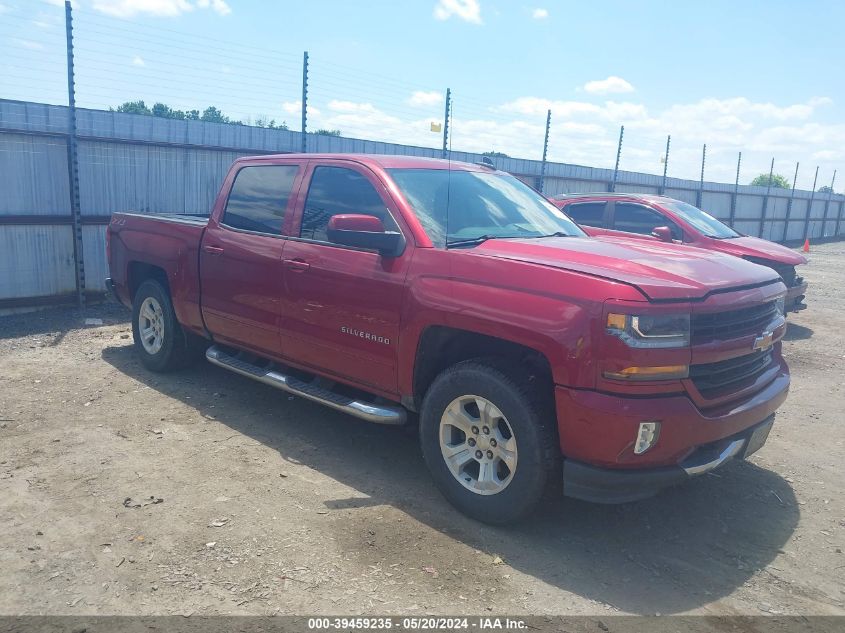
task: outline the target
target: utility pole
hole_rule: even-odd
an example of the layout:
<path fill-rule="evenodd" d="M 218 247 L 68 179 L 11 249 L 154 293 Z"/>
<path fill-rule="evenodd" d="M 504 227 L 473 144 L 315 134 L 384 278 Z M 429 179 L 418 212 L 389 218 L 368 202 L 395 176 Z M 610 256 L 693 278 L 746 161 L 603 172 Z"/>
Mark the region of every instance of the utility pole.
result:
<path fill-rule="evenodd" d="M 766 193 L 764 197 L 758 237 L 762 238 L 763 236 L 765 222 L 773 175 L 773 170 L 775 159 L 773 156 L 771 163 L 770 172 L 768 180 Z"/>
<path fill-rule="evenodd" d="M 309 56 L 307 50 L 303 54 L 302 94 L 301 101 L 301 153 L 307 153 L 307 106 L 308 84 L 308 70 Z"/>
<path fill-rule="evenodd" d="M 703 190 L 704 174 L 706 158 L 706 144 L 703 145 L 702 157 L 701 170 L 699 190 L 698 189 L 696 201 L 697 200 L 696 206 L 700 208 L 702 205 Z"/>
<path fill-rule="evenodd" d="M 809 225 L 810 221 L 817 183 L 819 169 L 818 165 L 815 172 L 815 174 L 811 194 L 807 207 L 802 239 L 804 242 L 808 237 Z"/>
<path fill-rule="evenodd" d="M 549 139 L 551 116 L 551 111 L 550 108 L 547 112 L 547 117 L 546 121 L 544 143 L 542 157 L 541 168 L 538 186 L 539 193 L 543 193 L 544 187 L 544 183 L 547 161 L 547 154 Z"/>
<path fill-rule="evenodd" d="M 65 0 L 66 41 L 67 53 L 68 113 L 68 143 L 67 141 L 70 202 L 72 221 L 75 267 L 75 276 L 78 307 L 85 308 L 85 278 L 79 185 L 77 126 L 75 98 L 74 61 L 72 26 L 72 9 L 70 0 Z"/>
<path fill-rule="evenodd" d="M 661 186 L 659 191 L 660 195 L 665 195 L 666 182 L 668 170 L 669 155 L 670 147 L 671 135 L 668 135 L 667 138 L 665 154 L 664 159 L 664 167 L 662 181 Z"/>
<path fill-rule="evenodd" d="M 785 242 L 787 239 L 789 224 L 794 198 L 796 188 L 797 178 L 800 163 L 796 161 L 796 166 L 794 174 L 793 182 L 785 216 L 783 233 L 781 241 Z"/>
<path fill-rule="evenodd" d="M 624 124 L 620 128 L 619 138 L 615 165 L 612 182 L 611 183 L 610 192 L 615 192 L 621 155 L 622 144 L 623 140 L 624 132 Z"/>
<path fill-rule="evenodd" d="M 442 158 L 447 158 L 449 132 L 449 128 L 451 112 L 451 92 L 449 87 L 446 91 L 445 108 L 443 130 L 442 153 Z"/>
<path fill-rule="evenodd" d="M 729 219 L 729 225 L 733 227 L 735 219 L 737 202 L 741 163 L 742 153 L 739 151 L 737 164 L 735 186 L 731 202 L 731 207 Z"/>
<path fill-rule="evenodd" d="M 826 225 L 830 203 L 832 198 L 836 175 L 836 170 L 834 170 L 832 179 L 827 199 L 825 202 L 824 214 L 823 215 L 822 233 L 821 237 L 825 237 Z"/>

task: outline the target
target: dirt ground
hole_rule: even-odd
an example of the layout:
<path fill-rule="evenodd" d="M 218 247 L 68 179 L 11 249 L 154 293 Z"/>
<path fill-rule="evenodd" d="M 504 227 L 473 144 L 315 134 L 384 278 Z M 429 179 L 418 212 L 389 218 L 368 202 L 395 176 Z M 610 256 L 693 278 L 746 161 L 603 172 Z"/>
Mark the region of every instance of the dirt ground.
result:
<path fill-rule="evenodd" d="M 766 446 L 752 458 L 646 501 L 620 506 L 603 506 L 563 499 L 551 501 L 530 523 L 505 529 L 481 525 L 458 514 L 437 493 L 426 472 L 415 440 L 402 431 L 367 424 L 203 363 L 172 376 L 146 372 L 133 353 L 127 310 L 115 305 L 36 313 L 0 319 L 0 614 L 486 614 L 845 614 L 845 455 L 843 419 L 845 408 L 845 243 L 814 247 L 805 275 L 810 280 L 809 309 L 791 317 L 785 351 L 793 373 L 793 387 Z M 103 318 L 104 326 L 85 326 L 84 317 Z"/>

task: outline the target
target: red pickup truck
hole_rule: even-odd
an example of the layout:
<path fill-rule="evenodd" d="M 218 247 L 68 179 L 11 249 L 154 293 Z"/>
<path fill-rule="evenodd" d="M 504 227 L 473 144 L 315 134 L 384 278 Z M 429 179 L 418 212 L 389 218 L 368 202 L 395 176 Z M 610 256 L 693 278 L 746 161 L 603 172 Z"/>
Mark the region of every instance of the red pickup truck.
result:
<path fill-rule="evenodd" d="M 802 255 L 782 245 L 766 240 L 741 234 L 704 211 L 683 201 L 656 195 L 590 193 L 584 194 L 566 194 L 554 197 L 551 201 L 579 223 L 589 235 L 618 235 L 670 242 L 674 241 L 739 257 L 771 268 L 779 274 L 787 287 L 786 312 L 797 312 L 807 307 L 804 301 L 808 283 L 796 273 L 796 266 L 806 264 L 808 260 Z"/>
<path fill-rule="evenodd" d="M 773 270 L 737 258 L 679 245 L 589 237 L 561 211 L 516 178 L 487 166 L 402 156 L 292 154 L 239 159 L 232 166 L 208 219 L 115 213 L 106 234 L 112 290 L 132 311 L 133 340 L 145 366 L 161 372 L 182 366 L 198 348 L 217 366 L 370 421 L 388 424 L 418 423 L 423 455 L 438 489 L 463 512 L 485 522 L 504 523 L 524 517 L 555 482 L 569 496 L 601 502 L 633 501 L 752 453 L 764 443 L 789 387 L 789 372 L 781 354 L 785 287 Z"/>

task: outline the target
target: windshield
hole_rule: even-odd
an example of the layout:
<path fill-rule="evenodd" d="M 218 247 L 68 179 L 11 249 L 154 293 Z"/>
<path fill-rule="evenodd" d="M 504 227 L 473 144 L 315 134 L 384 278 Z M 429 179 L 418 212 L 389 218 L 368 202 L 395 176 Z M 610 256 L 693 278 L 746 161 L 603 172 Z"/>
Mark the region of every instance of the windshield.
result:
<path fill-rule="evenodd" d="M 561 211 L 528 186 L 510 175 L 460 170 L 432 169 L 388 169 L 389 173 L 411 207 L 435 246 L 444 247 L 450 244 L 478 238 L 534 238 L 554 235 L 585 236 L 582 230 Z"/>
<path fill-rule="evenodd" d="M 740 235 L 728 226 L 707 213 L 696 207 L 684 202 L 677 201 L 669 203 L 662 203 L 662 205 L 679 216 L 694 228 L 706 236 L 712 238 L 723 239 L 739 237 Z"/>

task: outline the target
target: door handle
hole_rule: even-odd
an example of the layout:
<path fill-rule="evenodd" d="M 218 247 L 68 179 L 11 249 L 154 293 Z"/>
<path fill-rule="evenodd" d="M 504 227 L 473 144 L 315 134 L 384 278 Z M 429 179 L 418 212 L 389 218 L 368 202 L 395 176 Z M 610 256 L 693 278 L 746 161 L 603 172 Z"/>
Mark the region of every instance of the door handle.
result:
<path fill-rule="evenodd" d="M 289 259 L 284 261 L 285 266 L 294 272 L 303 272 L 307 271 L 310 267 L 309 263 L 303 260 L 299 259 Z"/>
<path fill-rule="evenodd" d="M 217 256 L 223 254 L 224 250 L 222 247 L 210 245 L 203 245 L 203 251 L 211 255 Z"/>

